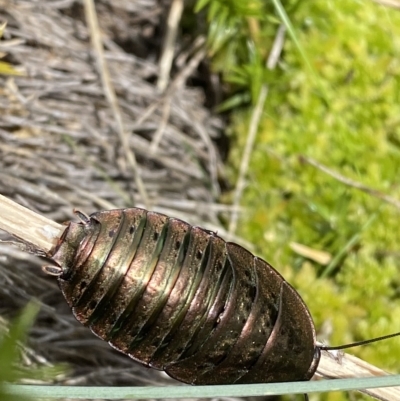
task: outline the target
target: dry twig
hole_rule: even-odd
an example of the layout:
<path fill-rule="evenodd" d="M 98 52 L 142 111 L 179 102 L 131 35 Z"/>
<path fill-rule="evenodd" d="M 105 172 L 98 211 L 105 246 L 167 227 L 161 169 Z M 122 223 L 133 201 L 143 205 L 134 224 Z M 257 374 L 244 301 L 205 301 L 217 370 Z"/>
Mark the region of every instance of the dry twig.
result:
<path fill-rule="evenodd" d="M 64 227 L 12 201 L 0 194 L 0 229 L 30 244 L 47 254 L 55 244 L 55 240 L 60 237 Z"/>

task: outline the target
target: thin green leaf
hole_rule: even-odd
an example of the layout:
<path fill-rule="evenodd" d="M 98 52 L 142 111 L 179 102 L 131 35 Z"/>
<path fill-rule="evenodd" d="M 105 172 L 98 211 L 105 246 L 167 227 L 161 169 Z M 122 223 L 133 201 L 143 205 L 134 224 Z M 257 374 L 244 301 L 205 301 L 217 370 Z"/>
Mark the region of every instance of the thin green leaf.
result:
<path fill-rule="evenodd" d="M 195 12 L 199 12 L 208 5 L 211 1 L 212 0 L 198 0 L 195 6 L 194 10 Z"/>
<path fill-rule="evenodd" d="M 1 354 L 0 363 L 0 379 L 4 381 L 12 381 L 17 378 L 17 376 L 13 367 L 18 358 L 19 353 L 17 344 L 25 342 L 27 332 L 31 326 L 39 310 L 39 306 L 34 303 L 29 303 L 21 314 L 10 327 L 8 334 L 4 334 L 0 342 L 0 356 Z"/>
<path fill-rule="evenodd" d="M 236 108 L 242 105 L 250 102 L 251 98 L 249 93 L 247 92 L 243 92 L 232 96 L 228 99 L 220 104 L 217 109 L 218 112 L 222 112 Z"/>
<path fill-rule="evenodd" d="M 10 327 L 8 333 L 4 331 L 0 340 L 0 400 L 6 399 L 11 401 L 10 397 L 6 398 L 4 390 L 5 382 L 15 382 L 21 377 L 20 372 L 16 367 L 20 357 L 20 353 L 19 344 L 25 341 L 28 331 L 36 317 L 39 310 L 39 305 L 36 303 L 29 303 L 25 308 L 19 317 L 17 317 Z M 25 401 L 27 400 L 26 396 L 16 395 L 12 399 L 12 401 Z"/>
<path fill-rule="evenodd" d="M 52 380 L 60 376 L 65 376 L 68 369 L 66 365 L 46 366 L 41 366 L 31 365 L 28 367 L 22 365 L 21 360 L 24 351 L 22 345 L 25 341 L 29 330 L 33 323 L 39 310 L 39 304 L 31 302 L 24 309 L 18 318 L 16 318 L 7 331 L 6 327 L 3 329 L 0 338 L 0 400 L 15 401 L 28 401 L 30 394 L 9 396 L 11 395 L 6 394 L 5 387 L 10 383 L 17 382 L 24 379 L 45 381 Z"/>
<path fill-rule="evenodd" d="M 370 388 L 378 388 L 398 386 L 400 382 L 400 375 L 388 375 L 388 376 L 345 379 L 310 381 L 245 385 L 185 386 L 153 387 L 88 387 L 56 386 L 8 385 L 6 389 L 8 394 L 21 396 L 28 395 L 39 398 L 100 399 L 162 399 L 168 394 L 168 398 L 208 398 L 262 396 L 272 396 L 288 394 L 301 394 L 317 392 L 360 390 Z"/>
<path fill-rule="evenodd" d="M 298 38 L 295 30 L 280 0 L 272 0 L 274 6 L 277 13 L 281 19 L 300 54 L 313 78 L 314 81 L 320 90 L 323 97 L 326 101 L 327 97 L 325 91 L 315 70 L 312 65 L 308 56 L 305 50 L 301 44 Z"/>
<path fill-rule="evenodd" d="M 376 219 L 378 215 L 375 212 L 366 222 L 361 228 L 361 230 L 352 236 L 345 246 L 335 256 L 324 270 L 321 275 L 322 279 L 323 278 L 327 277 L 337 266 L 342 259 L 344 255 L 348 253 L 360 240 L 362 232 L 366 230 Z"/>

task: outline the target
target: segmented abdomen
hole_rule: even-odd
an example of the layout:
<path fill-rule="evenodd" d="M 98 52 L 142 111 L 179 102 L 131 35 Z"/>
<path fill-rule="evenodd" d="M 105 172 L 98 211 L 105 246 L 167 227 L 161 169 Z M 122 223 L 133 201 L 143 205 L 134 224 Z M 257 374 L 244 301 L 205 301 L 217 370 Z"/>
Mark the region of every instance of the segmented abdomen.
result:
<path fill-rule="evenodd" d="M 134 208 L 93 213 L 86 223 L 70 223 L 53 257 L 64 269 L 59 281 L 63 293 L 77 319 L 117 349 L 144 364 L 165 371 L 176 379 L 192 384 L 209 384 L 271 382 L 309 379 L 314 372 L 315 331 L 308 311 L 300 297 L 272 267 L 237 244 L 226 242 L 214 233 L 161 214 Z"/>

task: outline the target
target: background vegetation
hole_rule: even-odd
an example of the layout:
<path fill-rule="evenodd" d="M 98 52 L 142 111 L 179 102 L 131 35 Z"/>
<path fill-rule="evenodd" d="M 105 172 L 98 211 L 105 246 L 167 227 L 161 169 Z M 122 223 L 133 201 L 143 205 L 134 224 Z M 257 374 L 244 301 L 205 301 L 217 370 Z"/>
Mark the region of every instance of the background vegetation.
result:
<path fill-rule="evenodd" d="M 272 73 L 264 66 L 280 20 L 274 6 L 279 2 L 245 2 L 213 0 L 209 7 L 211 49 L 219 49 L 213 65 L 231 85 L 232 96 L 225 102 L 225 107 L 236 106 L 230 130 L 234 144 L 230 157 L 232 176 L 236 179 L 246 140 L 250 117 L 262 84 L 269 84 L 269 92 L 248 170 L 247 184 L 241 204 L 247 208 L 238 229 L 240 236 L 255 244 L 257 253 L 274 265 L 301 294 L 311 310 L 321 339 L 337 345 L 399 331 L 399 251 L 398 208 L 381 200 L 384 194 L 400 199 L 400 129 L 399 106 L 400 82 L 400 12 L 369 1 L 344 0 L 332 1 L 287 1 L 282 4 L 293 26 L 295 38 L 287 36 L 278 68 Z M 390 340 L 350 351 L 381 367 L 397 372 L 400 353 L 399 340 Z M 352 180 L 378 192 L 374 194 L 359 190 L 345 180 Z M 346 399 L 342 393 L 323 395 L 326 400 Z M 340 176 L 333 177 L 323 171 L 324 166 Z"/>
<path fill-rule="evenodd" d="M 254 252 L 272 263 L 301 294 L 312 312 L 320 339 L 339 344 L 370 338 L 398 331 L 399 302 L 398 219 L 400 192 L 398 175 L 400 138 L 399 98 L 400 48 L 400 11 L 385 7 L 371 0 L 300 1 L 258 0 L 199 0 L 186 9 L 185 19 L 195 20 L 193 11 L 199 12 L 197 21 L 207 16 L 209 53 L 213 71 L 220 75 L 228 96 L 218 109 L 230 118 L 229 134 L 231 146 L 228 163 L 231 182 L 236 182 L 251 119 L 263 87 L 268 86 L 268 95 L 258 127 L 258 133 L 247 170 L 246 188 L 240 202 L 245 208 L 236 234 L 254 245 Z M 49 41 L 57 38 L 47 27 L 62 25 L 49 16 L 34 35 L 29 31 L 32 25 L 18 19 L 23 13 L 14 11 L 10 32 L 27 29 L 23 37 L 36 37 L 26 55 L 34 54 L 40 68 L 31 62 L 29 85 L 17 80 L 19 93 L 30 99 L 31 92 L 24 94 L 34 78 L 46 87 L 50 78 L 63 71 L 65 82 L 78 79 L 76 91 L 64 93 L 68 112 L 96 117 L 81 125 L 68 115 L 63 141 L 50 130 L 48 138 L 43 141 L 46 151 L 52 138 L 55 157 L 38 152 L 40 141 L 35 142 L 35 152 L 26 152 L 21 160 L 10 162 L 10 150 L 0 160 L 8 160 L 5 168 L 11 174 L 12 168 L 24 166 L 28 172 L 42 160 L 58 163 L 65 140 L 65 160 L 81 160 L 70 155 L 71 147 L 82 148 L 80 156 L 91 150 L 97 163 L 98 155 L 105 155 L 110 164 L 110 180 L 124 187 L 132 178 L 114 167 L 114 149 L 102 148 L 114 135 L 107 120 L 92 136 L 87 127 L 95 127 L 99 112 L 91 107 L 105 107 L 100 86 L 97 91 L 100 100 L 93 102 L 92 93 L 78 104 L 80 114 L 68 103 L 74 94 L 83 95 L 82 85 L 97 78 L 96 74 L 82 75 L 80 70 L 64 70 L 64 58 L 56 59 L 57 51 L 66 52 L 66 58 L 86 60 L 91 49 L 76 41 L 82 36 L 75 35 L 53 45 L 51 58 L 37 52 L 50 49 Z M 77 371 L 85 362 L 88 335 L 77 330 L 69 309 L 64 311 L 50 296 L 50 291 L 59 292 L 34 271 L 24 267 L 20 260 L 9 269 L 14 281 L 7 282 L 3 296 L 15 309 L 35 294 L 30 283 L 40 283 L 52 308 L 43 308 L 41 321 L 46 330 L 36 329 L 36 338 L 41 339 L 50 327 L 62 340 L 44 341 L 43 351 L 62 351 L 58 341 L 71 353 L 69 363 L 75 363 L 75 374 L 85 377 L 87 371 Z M 17 170 L 17 178 L 28 178 L 63 200 L 61 209 L 55 197 L 42 196 L 28 204 L 60 220 L 66 220 L 73 207 L 92 210 L 100 204 L 78 191 L 81 186 L 70 177 L 84 177 L 90 185 L 87 192 L 100 193 L 111 205 L 126 206 L 120 195 L 105 188 L 103 176 L 89 174 L 90 169 L 79 164 L 70 176 L 64 171 L 65 188 L 60 191 L 58 171 L 50 173 L 48 164 L 44 166 L 46 174 L 37 174 L 37 179 Z M 145 17 L 142 24 L 121 18 L 130 14 L 123 9 L 119 14 L 103 8 L 101 2 L 97 5 L 103 16 L 102 27 L 120 46 L 133 46 L 124 34 L 135 29 L 156 37 L 158 32 Z M 354 349 L 354 353 L 377 366 L 396 371 L 400 354 L 399 339 Z M 29 119 L 20 138 L 45 137 L 46 130 L 56 119 L 57 127 L 64 125 L 54 115 L 41 117 L 38 112 L 62 105 L 62 86 L 56 84 L 56 98 L 44 91 L 38 99 L 52 102 L 45 107 L 39 107 L 26 118 L 40 118 L 40 135 Z M 159 92 L 148 83 L 154 80 L 156 65 L 143 68 L 143 80 L 149 99 L 142 100 L 137 91 L 126 98 L 126 108 L 136 101 L 141 106 L 131 110 L 125 120 L 137 121 L 144 107 L 159 98 Z M 98 360 L 90 365 L 91 384 L 97 384 L 106 377 L 115 384 L 120 380 L 131 383 L 131 376 L 122 376 L 119 371 L 112 376 L 109 371 L 92 374 L 93 366 L 117 366 L 116 360 L 91 343 Z M 266 63 L 278 30 L 283 25 L 288 29 L 277 68 L 267 69 Z M 4 101 L 3 126 L 16 130 L 22 128 L 13 120 L 5 120 L 9 113 L 19 116 L 26 111 L 16 100 L 10 85 L 10 97 L 15 110 Z M 147 159 L 150 141 L 143 135 L 133 148 L 142 142 L 143 166 L 155 166 L 158 173 L 166 174 L 167 168 Z M 5 372 L 19 355 L 10 349 L 13 337 L 2 336 L 0 348 L 10 352 L 2 367 Z M 28 313 L 10 329 L 15 341 L 24 339 L 23 328 L 29 327 Z M 334 401 L 362 397 L 354 394 L 329 393 L 309 398 Z M 77 19 L 79 30 L 84 24 L 83 11 L 78 6 L 58 14 Z M 171 195 L 170 185 L 162 185 L 166 192 L 164 207 L 171 211 L 172 199 L 182 200 L 183 189 L 176 189 L 177 197 Z M 158 48 L 143 41 L 143 58 L 156 59 Z M 112 75 L 126 81 L 139 72 L 137 65 Z M 187 198 L 192 201 L 193 177 L 183 175 L 182 188 L 189 188 Z M 113 29 L 107 32 L 107 22 L 112 16 L 122 27 L 120 31 Z M 166 142 L 164 150 L 176 150 L 176 129 L 170 130 L 173 146 Z M 18 74 L 6 60 L 0 72 Z M 13 198 L 21 193 L 9 183 L 11 190 L 1 191 Z M 185 162 L 188 152 L 185 144 L 184 151 L 172 159 Z M 162 176 L 162 183 L 177 182 L 176 170 L 168 179 Z M 0 380 L 19 380 L 21 375 L 5 375 Z M 181 94 L 186 106 L 194 95 Z M 67 323 L 71 331 L 55 324 L 52 320 Z M 198 190 L 193 199 L 213 199 L 210 195 L 198 196 Z M 193 173 L 193 167 L 185 164 L 181 171 Z M 75 333 L 73 346 L 65 347 L 71 337 L 71 332 Z M 201 171 L 207 163 L 201 159 L 196 165 Z M 12 130 L 8 141 L 11 145 L 17 136 Z M 15 51 L 9 59 L 25 59 Z M 40 21 L 42 11 L 28 21 Z M 87 139 L 102 138 L 99 146 Z M 208 114 L 203 113 L 205 122 L 212 121 Z M 155 114 L 152 121 L 157 128 L 159 123 Z M 138 88 L 135 83 L 119 87 Z M 69 54 L 67 45 L 77 46 Z M 186 210 L 187 214 L 195 215 L 198 211 Z M 128 359 L 126 371 L 133 370 Z M 194 142 L 193 151 L 199 148 L 199 142 Z M 199 189 L 205 186 L 203 180 L 199 180 Z M 196 102 L 193 107 L 197 115 L 199 108 Z M 229 194 L 225 200 L 229 203 L 233 200 Z M 85 65 L 83 71 L 93 71 Z M 29 165 L 29 153 L 34 161 Z M 144 133 L 151 128 L 142 126 Z M 210 125 L 203 130 L 210 133 Z M 69 19 L 65 25 L 70 30 Z M 204 181 L 210 182 L 206 173 Z"/>

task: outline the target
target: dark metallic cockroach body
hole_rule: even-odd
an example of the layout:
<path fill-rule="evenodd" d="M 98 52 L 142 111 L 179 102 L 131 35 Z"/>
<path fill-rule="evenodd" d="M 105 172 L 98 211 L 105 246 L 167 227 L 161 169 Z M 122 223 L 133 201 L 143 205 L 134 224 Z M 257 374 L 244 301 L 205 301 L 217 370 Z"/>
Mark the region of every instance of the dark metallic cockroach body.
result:
<path fill-rule="evenodd" d="M 273 267 L 235 243 L 226 242 L 214 233 L 164 215 L 137 208 L 96 212 L 85 221 L 78 223 L 70 222 L 51 256 L 61 268 L 59 283 L 62 291 L 76 318 L 113 347 L 145 365 L 165 371 L 174 378 L 187 383 L 198 384 L 259 383 L 310 380 L 316 369 L 320 358 L 313 321 L 307 308 L 298 294 Z"/>

